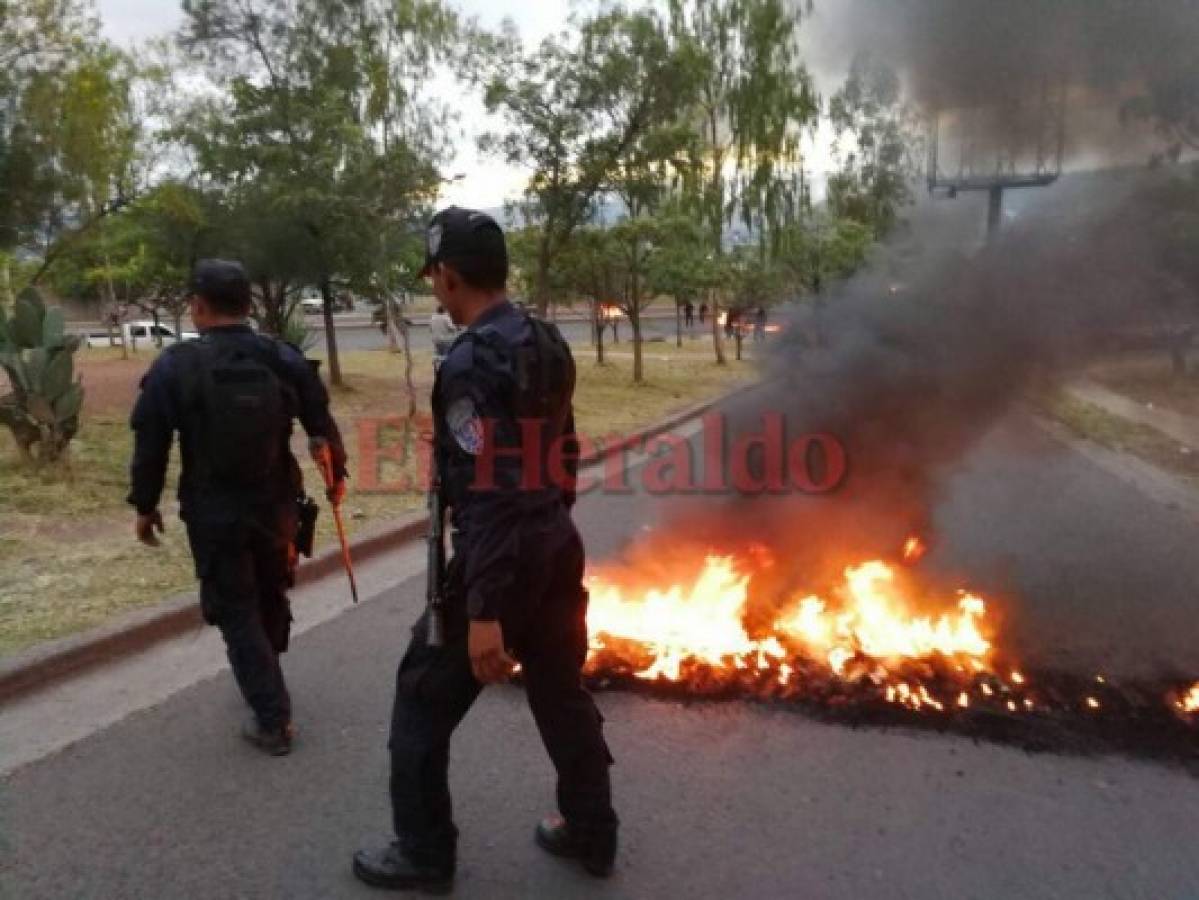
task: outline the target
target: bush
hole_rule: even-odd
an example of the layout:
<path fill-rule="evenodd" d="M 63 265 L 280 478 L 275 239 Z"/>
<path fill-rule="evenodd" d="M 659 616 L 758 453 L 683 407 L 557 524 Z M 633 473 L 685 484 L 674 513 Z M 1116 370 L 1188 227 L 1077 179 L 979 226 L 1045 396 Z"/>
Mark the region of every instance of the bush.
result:
<path fill-rule="evenodd" d="M 74 372 L 74 355 L 79 346 L 79 339 L 65 335 L 65 321 L 61 309 L 47 309 L 39 293 L 33 289 L 26 289 L 17 300 L 10 319 L 0 307 L 0 364 L 9 379 L 11 392 L 0 398 L 0 420 L 12 433 L 23 459 L 29 462 L 49 463 L 62 458 L 78 429 L 84 391 Z"/>

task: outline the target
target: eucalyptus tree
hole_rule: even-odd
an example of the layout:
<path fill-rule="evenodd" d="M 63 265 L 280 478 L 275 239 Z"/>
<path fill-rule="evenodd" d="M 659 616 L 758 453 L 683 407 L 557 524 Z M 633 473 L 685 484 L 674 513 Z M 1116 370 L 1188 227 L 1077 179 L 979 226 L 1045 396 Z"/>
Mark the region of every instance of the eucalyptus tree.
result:
<path fill-rule="evenodd" d="M 680 92 L 688 86 L 679 77 L 679 59 L 656 12 L 612 7 L 582 21 L 571 31 L 549 37 L 530 52 L 509 35 L 482 64 L 486 107 L 503 118 L 504 131 L 481 137 L 480 147 L 529 172 L 529 180 L 518 212 L 537 227 L 539 240 L 532 276 L 536 305 L 544 315 L 552 292 L 552 267 L 578 228 L 586 224 L 611 188 L 614 176 L 652 133 L 676 117 Z"/>
<path fill-rule="evenodd" d="M 699 176 L 691 184 L 692 204 L 706 227 L 710 251 L 717 259 L 725 254 L 727 229 L 737 219 L 765 242 L 800 214 L 805 198 L 802 174 L 801 141 L 805 129 L 815 126 L 821 104 L 797 49 L 797 32 L 802 16 L 801 4 L 787 0 L 668 0 L 671 29 L 676 42 L 690 44 L 707 63 L 696 85 L 698 96 L 692 120 L 701 140 L 698 160 Z M 725 362 L 717 323 L 719 303 L 713 299 L 713 339 L 717 362 Z"/>
<path fill-rule="evenodd" d="M 923 146 L 917 114 L 903 101 L 898 74 L 864 54 L 854 58 L 846 83 L 829 101 L 829 114 L 836 136 L 834 155 L 840 163 L 839 168 L 828 180 L 828 205 L 835 215 L 852 219 L 868 227 L 876 238 L 884 238 L 898 223 L 901 208 L 912 200 L 912 184 L 920 168 Z"/>

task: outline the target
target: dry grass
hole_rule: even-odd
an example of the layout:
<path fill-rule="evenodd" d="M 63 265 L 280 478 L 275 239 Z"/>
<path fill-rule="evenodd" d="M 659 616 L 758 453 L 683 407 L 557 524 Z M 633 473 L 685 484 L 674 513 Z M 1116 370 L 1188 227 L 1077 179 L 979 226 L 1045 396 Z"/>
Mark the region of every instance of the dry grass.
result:
<path fill-rule="evenodd" d="M 70 471 L 39 474 L 21 468 L 9 436 L 0 433 L 0 655 L 100 624 L 110 617 L 193 587 L 194 577 L 182 524 L 174 516 L 173 492 L 176 478 L 173 466 L 163 510 L 168 525 L 162 547 L 152 551 L 132 539 L 132 510 L 123 502 L 128 488 L 127 469 L 132 443 L 126 417 L 139 379 L 154 357 L 148 350 L 125 362 L 117 350 L 87 350 L 81 354 L 80 364 L 89 392 L 83 430 L 74 444 Z M 672 343 L 646 345 L 646 384 L 632 384 L 630 344 L 615 346 L 605 366 L 597 366 L 585 348 L 579 351 L 579 381 L 576 398 L 578 428 L 595 437 L 631 430 L 752 378 L 752 363 L 734 363 L 718 368 L 711 361 L 709 346 L 702 339 L 677 350 Z M 407 406 L 402 390 L 402 359 L 382 351 L 357 351 L 342 355 L 347 387 L 332 392 L 332 401 L 354 463 L 363 420 L 400 414 Z M 350 535 L 422 506 L 425 498 L 418 491 L 364 493 L 362 473 L 354 472 L 345 508 Z M 413 360 L 417 394 L 425 411 L 432 372 L 428 353 L 417 352 Z M 297 437 L 296 445 L 310 493 L 319 494 L 320 478 Z M 383 483 L 404 474 L 416 480 L 415 459 L 403 465 L 388 463 L 380 473 Z M 320 520 L 318 543 L 325 547 L 335 538 L 327 507 Z"/>
<path fill-rule="evenodd" d="M 1176 440 L 1151 427 L 1116 416 L 1098 406 L 1062 393 L 1040 399 L 1040 407 L 1053 418 L 1065 425 L 1076 434 L 1110 449 L 1131 454 L 1177 476 L 1192 487 L 1199 488 L 1199 453 L 1183 446 Z"/>
<path fill-rule="evenodd" d="M 1130 355 L 1108 361 L 1091 369 L 1090 374 L 1093 379 L 1111 390 L 1145 404 L 1150 404 L 1182 414 L 1199 418 L 1199 373 L 1180 376 L 1174 373 L 1164 353 Z"/>

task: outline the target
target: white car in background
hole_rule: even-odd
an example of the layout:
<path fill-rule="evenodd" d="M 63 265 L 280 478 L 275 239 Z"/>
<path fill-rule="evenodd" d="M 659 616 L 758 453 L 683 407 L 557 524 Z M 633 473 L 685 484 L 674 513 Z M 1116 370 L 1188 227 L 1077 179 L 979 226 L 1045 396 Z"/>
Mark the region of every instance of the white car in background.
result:
<path fill-rule="evenodd" d="M 177 335 L 173 327 L 162 323 L 155 324 L 152 320 L 141 320 L 121 324 L 111 334 L 106 331 L 90 332 L 83 336 L 85 345 L 90 348 L 107 347 L 126 345 L 155 346 L 160 343 L 165 346 L 183 341 L 196 340 L 199 336 L 198 332 L 184 331 Z"/>

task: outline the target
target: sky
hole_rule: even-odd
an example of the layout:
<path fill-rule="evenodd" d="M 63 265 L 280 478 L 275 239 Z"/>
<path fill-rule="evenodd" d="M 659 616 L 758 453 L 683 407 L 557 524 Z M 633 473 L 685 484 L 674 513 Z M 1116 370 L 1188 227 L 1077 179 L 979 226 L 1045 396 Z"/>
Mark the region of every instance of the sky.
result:
<path fill-rule="evenodd" d="M 519 196 L 529 173 L 477 150 L 478 135 L 501 128 L 502 123 L 487 115 L 479 95 L 464 89 L 448 71 L 435 77 L 433 87 L 459 115 L 456 133 L 451 136 L 457 155 L 441 164 L 445 177 L 464 176 L 444 186 L 441 202 L 476 208 L 494 209 Z M 799 30 L 801 52 L 819 93 L 827 99 L 845 79 L 854 50 L 849 35 L 856 34 L 851 0 L 821 0 Z M 547 35 L 566 26 L 572 12 L 594 4 L 588 0 L 450 0 L 467 17 L 476 17 L 484 27 L 498 27 L 504 19 L 512 19 L 527 44 L 535 44 Z M 1147 159 L 1149 151 L 1116 131 L 1120 125 L 1109 109 L 1072 111 L 1066 155 L 1066 170 L 1085 169 L 1112 162 L 1110 147 L 1123 144 L 1127 163 Z M 127 46 L 147 38 L 166 35 L 178 27 L 182 19 L 179 0 L 96 0 L 106 35 L 116 43 Z M 805 156 L 817 201 L 823 193 L 823 175 L 835 168 L 832 152 L 834 136 L 826 117 L 817 136 L 805 141 Z M 1090 151 L 1098 146 L 1106 152 L 1095 154 Z"/>
<path fill-rule="evenodd" d="M 476 136 L 495 123 L 486 113 L 479 97 L 463 95 L 462 87 L 449 76 L 438 79 L 435 87 L 445 92 L 460 115 L 460 126 L 463 132 L 455 141 L 458 157 L 443 166 L 446 177 L 462 174 L 466 177 L 445 186 L 441 202 L 476 208 L 495 208 L 519 194 L 528 173 L 477 152 Z M 178 0 L 97 0 L 104 33 L 111 40 L 125 47 L 148 38 L 165 35 L 181 25 L 182 15 Z M 571 11 L 571 0 L 458 0 L 453 5 L 467 16 L 477 17 L 483 26 L 498 27 L 505 18 L 512 18 L 526 41 L 535 42 L 566 25 Z"/>
<path fill-rule="evenodd" d="M 459 114 L 461 134 L 454 136 L 458 155 L 442 167 L 446 177 L 465 176 L 443 188 L 442 202 L 475 208 L 495 208 L 518 196 L 528 176 L 527 172 L 479 152 L 476 142 L 478 135 L 501 124 L 493 117 L 488 116 L 479 97 L 464 93 L 460 84 L 447 74 L 439 77 L 433 87 L 445 93 Z M 467 16 L 476 17 L 483 26 L 498 27 L 504 19 L 512 19 L 526 43 L 532 44 L 567 25 L 572 9 L 585 5 L 585 0 L 455 0 L 453 5 Z M 124 47 L 148 38 L 166 35 L 181 24 L 182 16 L 179 0 L 96 0 L 105 36 Z M 816 172 L 828 171 L 831 136 L 825 131 L 809 147 L 810 161 Z M 832 74 L 826 77 L 824 70 L 830 62 L 826 57 L 813 71 L 819 90 L 828 91 L 824 82 L 835 84 Z M 844 77 L 844 70 L 835 74 L 836 81 Z"/>

